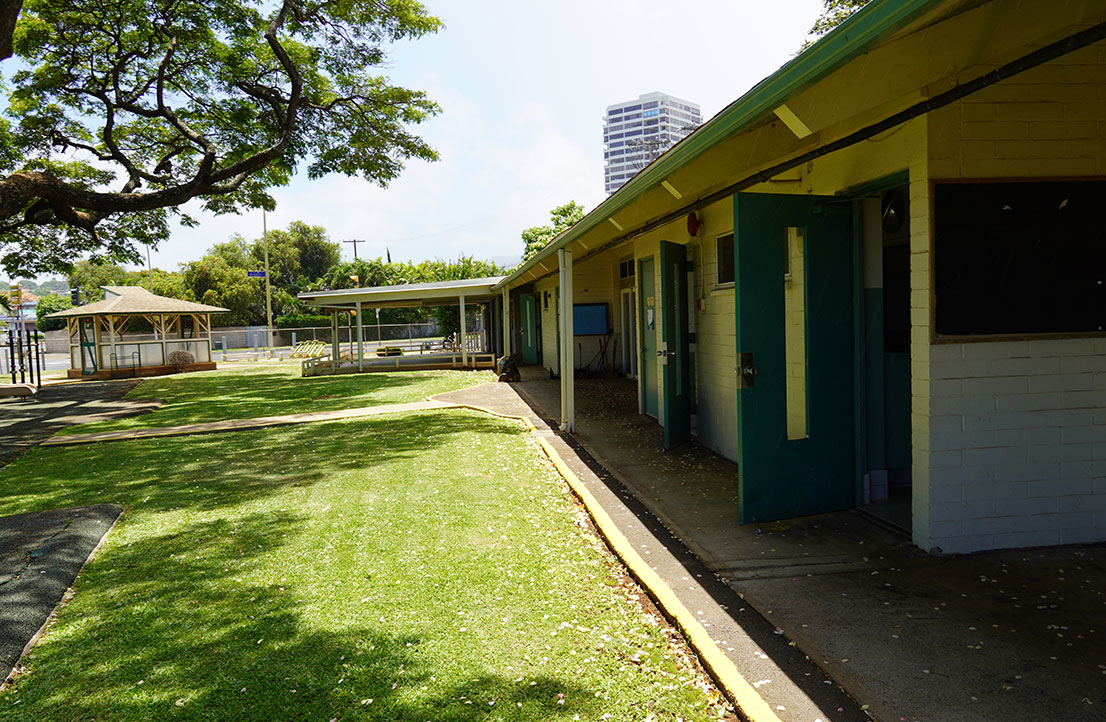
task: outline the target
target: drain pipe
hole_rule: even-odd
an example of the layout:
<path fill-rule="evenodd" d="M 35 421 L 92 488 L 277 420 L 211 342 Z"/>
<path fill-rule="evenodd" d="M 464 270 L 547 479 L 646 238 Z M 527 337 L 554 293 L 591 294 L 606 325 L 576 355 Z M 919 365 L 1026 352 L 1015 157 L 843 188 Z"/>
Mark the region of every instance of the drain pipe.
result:
<path fill-rule="evenodd" d="M 767 181 L 779 174 L 805 164 L 817 158 L 851 146 L 875 136 L 896 126 L 962 99 L 996 83 L 1097 42 L 1106 38 L 1106 23 L 1101 23 L 1037 50 L 948 91 L 939 94 L 837 140 L 753 174 L 631 231 L 625 233 L 593 249 L 574 261 L 579 263 L 612 247 L 684 217 L 687 213 L 701 209 L 736 193 Z"/>

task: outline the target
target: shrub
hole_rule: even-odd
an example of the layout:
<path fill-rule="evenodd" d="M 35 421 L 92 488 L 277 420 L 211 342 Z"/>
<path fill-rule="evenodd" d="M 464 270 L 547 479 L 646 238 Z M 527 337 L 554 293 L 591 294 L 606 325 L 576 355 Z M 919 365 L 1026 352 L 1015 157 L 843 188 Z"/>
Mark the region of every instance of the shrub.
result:
<path fill-rule="evenodd" d="M 187 351 L 179 350 L 170 353 L 167 359 L 169 365 L 173 367 L 176 372 L 181 372 L 196 362 L 193 354 Z"/>

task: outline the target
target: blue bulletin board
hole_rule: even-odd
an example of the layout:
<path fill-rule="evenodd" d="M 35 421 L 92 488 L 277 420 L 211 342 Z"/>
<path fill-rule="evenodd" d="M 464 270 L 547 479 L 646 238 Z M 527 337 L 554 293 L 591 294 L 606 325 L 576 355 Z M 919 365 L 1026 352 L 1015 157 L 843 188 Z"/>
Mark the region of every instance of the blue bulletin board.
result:
<path fill-rule="evenodd" d="M 586 304 L 573 304 L 573 332 L 575 336 L 602 335 L 607 335 L 609 331 L 607 303 L 588 303 Z"/>

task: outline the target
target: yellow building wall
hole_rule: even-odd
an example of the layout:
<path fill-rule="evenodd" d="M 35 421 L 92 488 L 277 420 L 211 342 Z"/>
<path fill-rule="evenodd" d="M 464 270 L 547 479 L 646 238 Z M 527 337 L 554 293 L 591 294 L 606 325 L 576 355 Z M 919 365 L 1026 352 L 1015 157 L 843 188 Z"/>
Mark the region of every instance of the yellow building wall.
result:
<path fill-rule="evenodd" d="M 557 341 L 557 326 L 558 322 L 557 299 L 558 278 L 554 275 L 535 282 L 534 287 L 537 297 L 537 302 L 542 324 L 541 331 L 542 365 L 554 373 L 559 373 L 559 365 Z"/>

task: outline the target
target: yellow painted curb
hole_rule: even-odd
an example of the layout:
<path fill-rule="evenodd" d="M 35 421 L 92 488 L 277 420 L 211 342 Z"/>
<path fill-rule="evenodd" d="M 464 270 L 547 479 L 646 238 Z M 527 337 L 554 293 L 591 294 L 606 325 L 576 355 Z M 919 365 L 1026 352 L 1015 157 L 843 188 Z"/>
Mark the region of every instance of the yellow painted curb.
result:
<path fill-rule="evenodd" d="M 599 531 L 611 548 L 664 612 L 675 622 L 721 688 L 749 722 L 782 722 L 778 716 L 715 643 L 708 632 L 665 582 L 640 556 L 587 487 L 567 465 L 555 448 L 545 439 L 539 436 L 536 440 L 556 469 L 580 499 Z M 458 408 L 467 408 L 502 418 L 521 421 L 532 433 L 537 430 L 528 418 L 500 413 L 471 404 L 458 404 Z"/>

